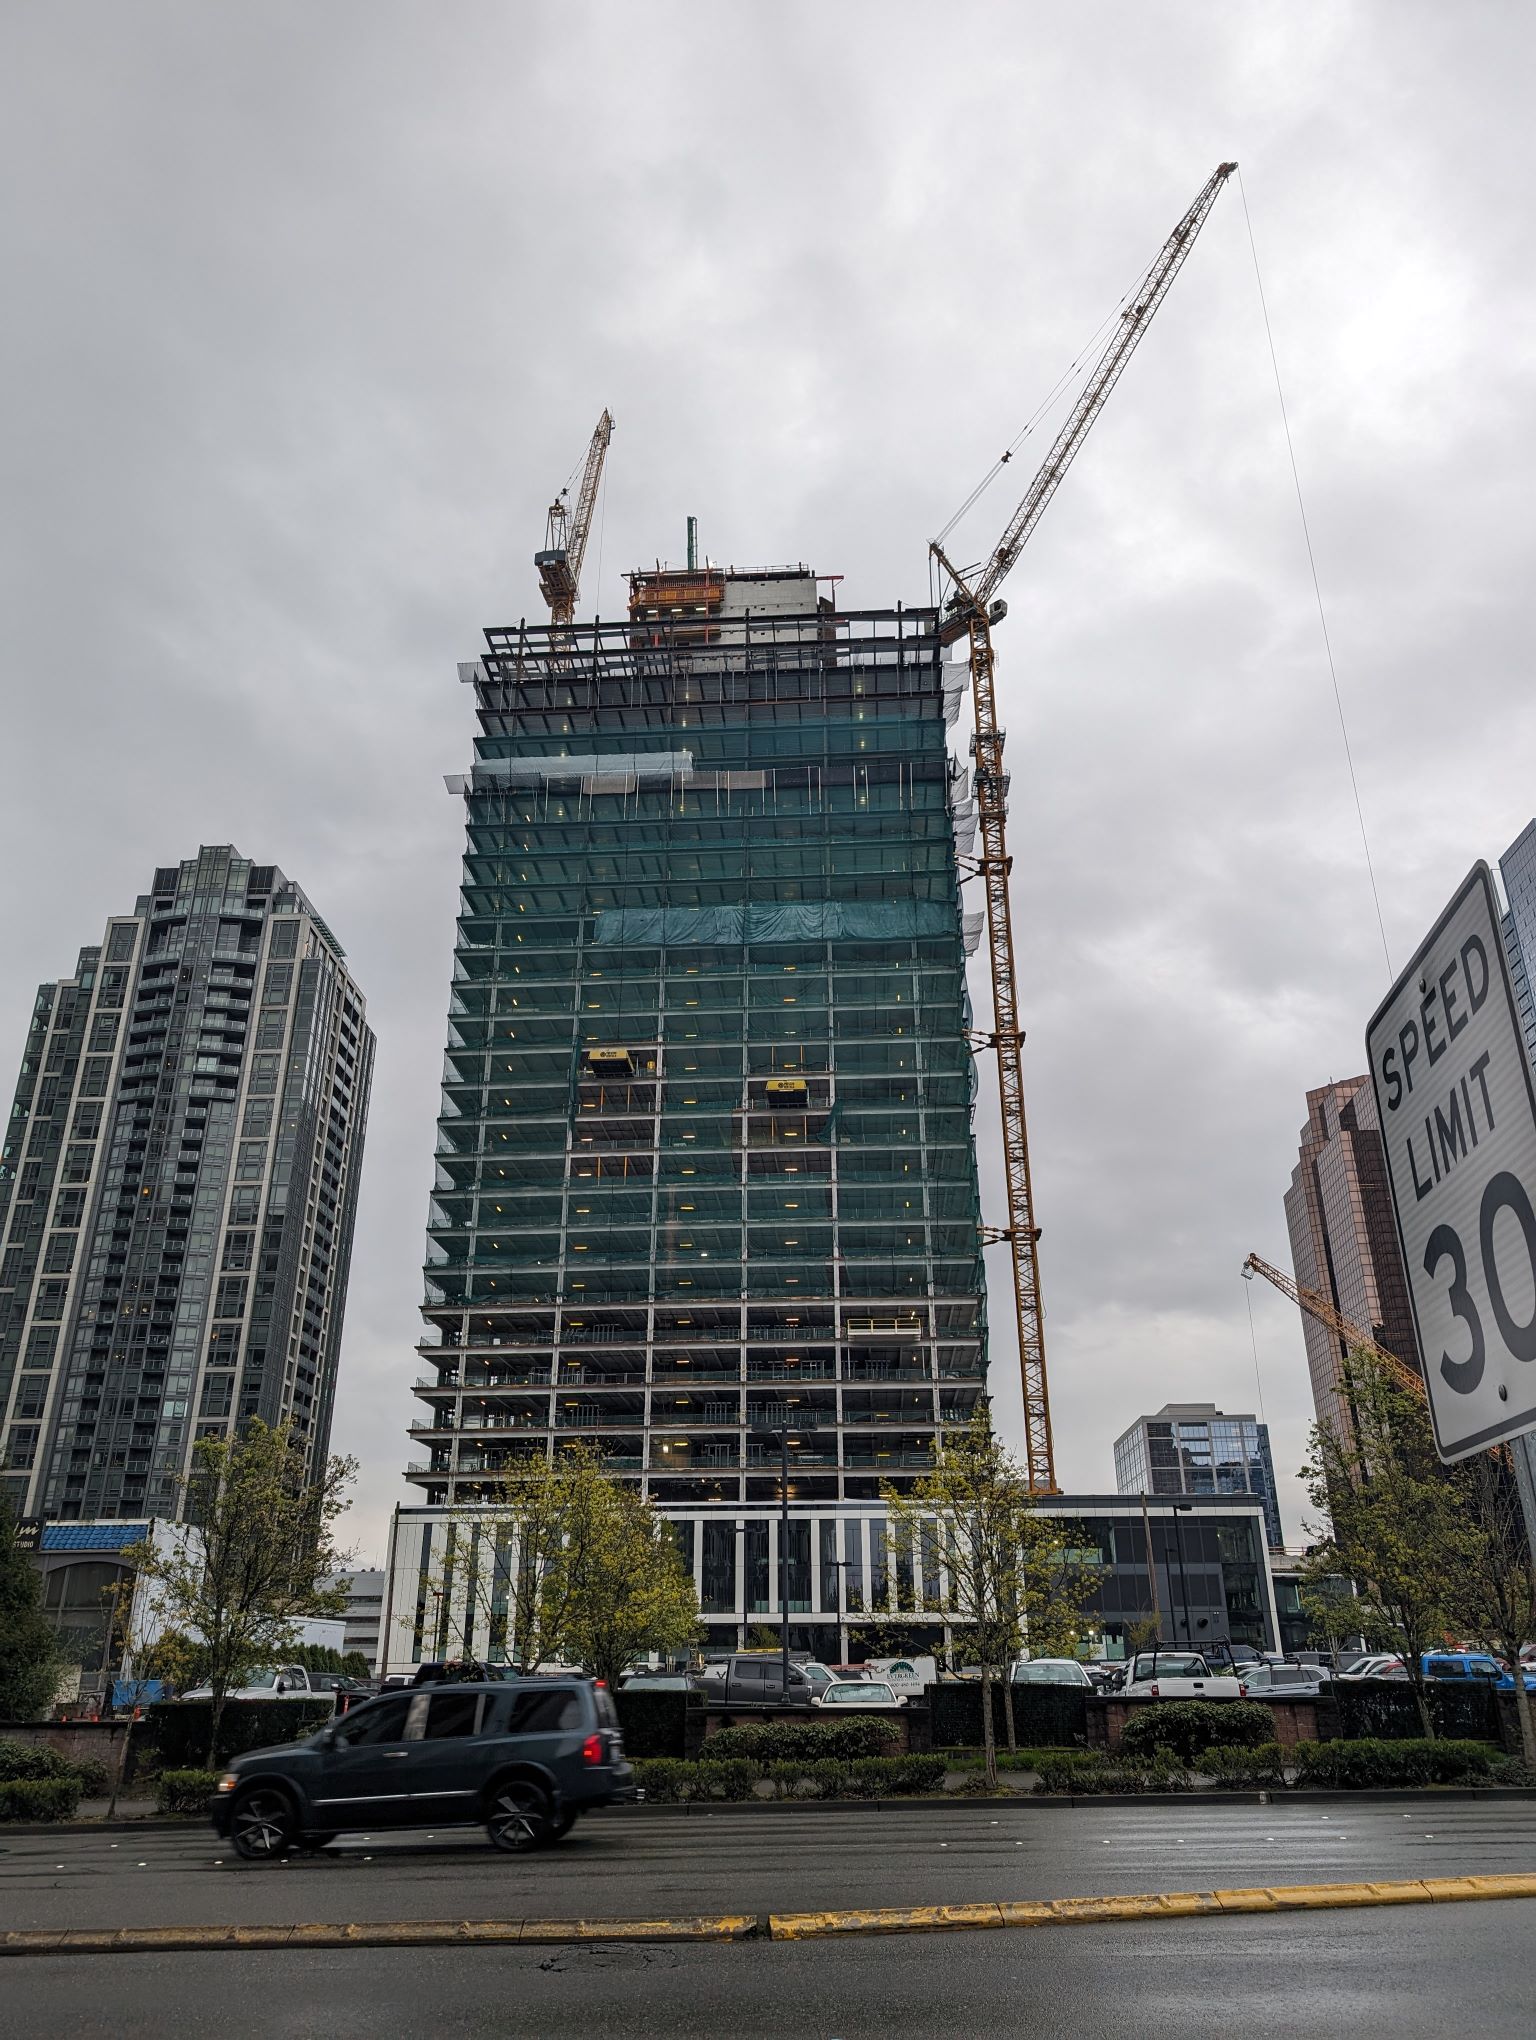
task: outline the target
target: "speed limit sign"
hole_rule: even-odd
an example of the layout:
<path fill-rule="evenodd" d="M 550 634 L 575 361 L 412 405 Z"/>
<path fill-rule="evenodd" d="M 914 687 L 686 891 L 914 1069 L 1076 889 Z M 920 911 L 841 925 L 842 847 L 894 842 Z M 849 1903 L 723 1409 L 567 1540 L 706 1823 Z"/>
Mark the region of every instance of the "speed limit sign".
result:
<path fill-rule="evenodd" d="M 1500 931 L 1500 916 L 1489 867 L 1477 863 L 1368 1025 L 1366 1043 L 1438 1449 L 1443 1460 L 1454 1461 L 1536 1426 L 1536 1096 Z"/>

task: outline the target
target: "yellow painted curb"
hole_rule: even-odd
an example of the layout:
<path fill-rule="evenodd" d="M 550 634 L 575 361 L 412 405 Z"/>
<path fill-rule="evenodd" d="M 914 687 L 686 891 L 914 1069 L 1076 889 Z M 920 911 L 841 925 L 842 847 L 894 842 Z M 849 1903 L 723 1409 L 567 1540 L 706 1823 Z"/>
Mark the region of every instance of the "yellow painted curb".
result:
<path fill-rule="evenodd" d="M 980 1905 L 769 1915 L 768 1932 L 773 1940 L 795 1940 L 852 1935 L 1160 1919 L 1536 1896 L 1536 1874 L 1511 1875 L 1107 1896 Z"/>
<path fill-rule="evenodd" d="M 1008 1928 L 1536 1897 L 1536 1874 L 1501 1874 L 1455 1878 L 1305 1885 L 769 1915 L 688 1916 L 645 1920 L 540 1919 L 331 1923 L 105 1929 L 45 1929 L 0 1933 L 0 1955 L 85 1954 L 465 1945 L 561 1945 L 577 1942 L 741 1942 L 760 1937 L 784 1941 L 864 1935 Z"/>
<path fill-rule="evenodd" d="M 366 1947 L 373 1948 L 489 1944 L 563 1945 L 575 1942 L 731 1942 L 752 1938 L 761 1931 L 755 1914 L 636 1920 L 411 1921 L 243 1926 L 170 1927 L 94 1930 L 48 1929 L 0 1933 L 0 1955 L 278 1950 L 298 1948 Z"/>

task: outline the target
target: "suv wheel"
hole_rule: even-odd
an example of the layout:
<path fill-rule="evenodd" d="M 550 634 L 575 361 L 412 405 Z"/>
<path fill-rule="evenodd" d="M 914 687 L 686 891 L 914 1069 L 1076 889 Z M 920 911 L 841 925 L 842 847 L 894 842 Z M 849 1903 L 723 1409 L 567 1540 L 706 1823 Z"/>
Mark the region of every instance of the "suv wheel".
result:
<path fill-rule="evenodd" d="M 523 1853 L 541 1846 L 550 1836 L 549 1806 L 546 1796 L 538 1786 L 527 1780 L 511 1779 L 494 1788 L 490 1796 L 486 1820 L 489 1839 L 497 1849 L 511 1853 Z"/>
<path fill-rule="evenodd" d="M 246 1860 L 273 1861 L 285 1855 L 295 1840 L 296 1826 L 292 1804 L 284 1793 L 272 1787 L 257 1787 L 238 1796 L 232 1809 L 231 1836 L 237 1853 Z"/>

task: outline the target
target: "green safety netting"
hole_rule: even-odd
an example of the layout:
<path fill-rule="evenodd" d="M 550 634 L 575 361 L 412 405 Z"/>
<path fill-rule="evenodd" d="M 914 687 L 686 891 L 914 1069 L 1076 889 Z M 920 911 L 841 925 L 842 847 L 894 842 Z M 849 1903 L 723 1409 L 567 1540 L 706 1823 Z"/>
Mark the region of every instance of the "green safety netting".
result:
<path fill-rule="evenodd" d="M 595 918 L 594 944 L 652 946 L 695 945 L 735 946 L 803 941 L 876 941 L 956 933 L 956 915 L 952 906 L 943 901 L 908 901 L 890 902 L 816 901 L 689 908 L 632 908 L 601 911 Z"/>

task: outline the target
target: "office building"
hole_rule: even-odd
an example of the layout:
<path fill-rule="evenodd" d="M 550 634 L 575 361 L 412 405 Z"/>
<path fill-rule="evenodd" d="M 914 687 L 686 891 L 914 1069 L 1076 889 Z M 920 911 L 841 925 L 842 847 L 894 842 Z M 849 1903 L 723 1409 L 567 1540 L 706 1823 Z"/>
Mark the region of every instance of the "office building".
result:
<path fill-rule="evenodd" d="M 933 609 L 841 612 L 805 566 L 741 573 L 710 567 L 633 575 L 627 619 L 566 629 L 495 629 L 467 668 L 480 723 L 472 770 L 449 784 L 465 800 L 467 837 L 429 1241 L 416 1462 L 424 1525 L 494 1492 L 507 1468 L 580 1441 L 665 1508 L 719 1608 L 755 1605 L 777 1565 L 780 1456 L 788 1451 L 790 1614 L 808 1623 L 830 1569 L 872 1561 L 863 1539 L 884 1482 L 914 1479 L 941 1424 L 967 1422 L 985 1382 L 985 1323 L 964 966 L 981 921 L 961 911 L 957 863 L 976 827 L 965 774 L 946 749 L 965 669 L 943 661 Z"/>
<path fill-rule="evenodd" d="M 1307 1092 L 1308 1119 L 1301 1133 L 1299 1159 L 1284 1201 L 1295 1279 L 1302 1286 L 1320 1292 L 1338 1312 L 1408 1364 L 1423 1371 L 1386 1174 L 1385 1154 L 1369 1076 L 1362 1075 Z M 1317 1419 L 1346 1436 L 1349 1424 L 1340 1389 L 1346 1343 L 1309 1315 L 1301 1314 Z"/>
<path fill-rule="evenodd" d="M 1270 1572 L 1264 1504 L 1252 1496 L 1057 1495 L 1043 1503 L 1044 1511 L 1070 1523 L 1073 1557 L 1093 1571 L 1098 1583 L 1088 1602 L 1090 1647 L 1114 1659 L 1142 1641 L 1205 1649 L 1226 1641 L 1274 1651 L 1282 1634 Z M 964 1630 L 951 1628 L 934 1604 L 943 1584 L 930 1577 L 925 1549 L 904 1551 L 891 1539 L 883 1512 L 827 1501 L 798 1511 L 814 1561 L 789 1587 L 791 1639 L 826 1663 L 855 1662 L 897 1650 L 968 1655 Z M 395 1522 L 379 1670 L 398 1674 L 437 1654 L 495 1659 L 503 1650 L 491 1627 L 492 1598 L 445 1592 L 444 1553 L 451 1537 L 465 1538 L 464 1511 L 439 1506 L 402 1510 Z M 777 1630 L 780 1605 L 776 1567 L 730 1567 L 722 1562 L 723 1542 L 710 1536 L 723 1512 L 701 1505 L 672 1507 L 700 1599 L 706 1650 L 732 1647 L 762 1627 Z"/>
<path fill-rule="evenodd" d="M 99 945 L 82 949 L 73 975 L 39 988 L 0 1159 L 0 1411 L 4 1485 L 18 1514 L 59 1522 L 176 1516 L 193 1441 L 251 1418 L 291 1423 L 317 1466 L 328 1445 L 373 1054 L 362 998 L 333 935 L 299 888 L 272 865 L 253 864 L 225 845 L 160 870 L 131 910 L 110 918 Z"/>
<path fill-rule="evenodd" d="M 1116 1484 L 1121 1494 L 1190 1495 L 1255 1495 L 1263 1505 L 1269 1546 L 1278 1549 L 1283 1543 L 1278 1498 L 1267 1426 L 1251 1415 L 1229 1415 L 1210 1403 L 1169 1403 L 1153 1416 L 1141 1416 L 1114 1444 Z"/>

